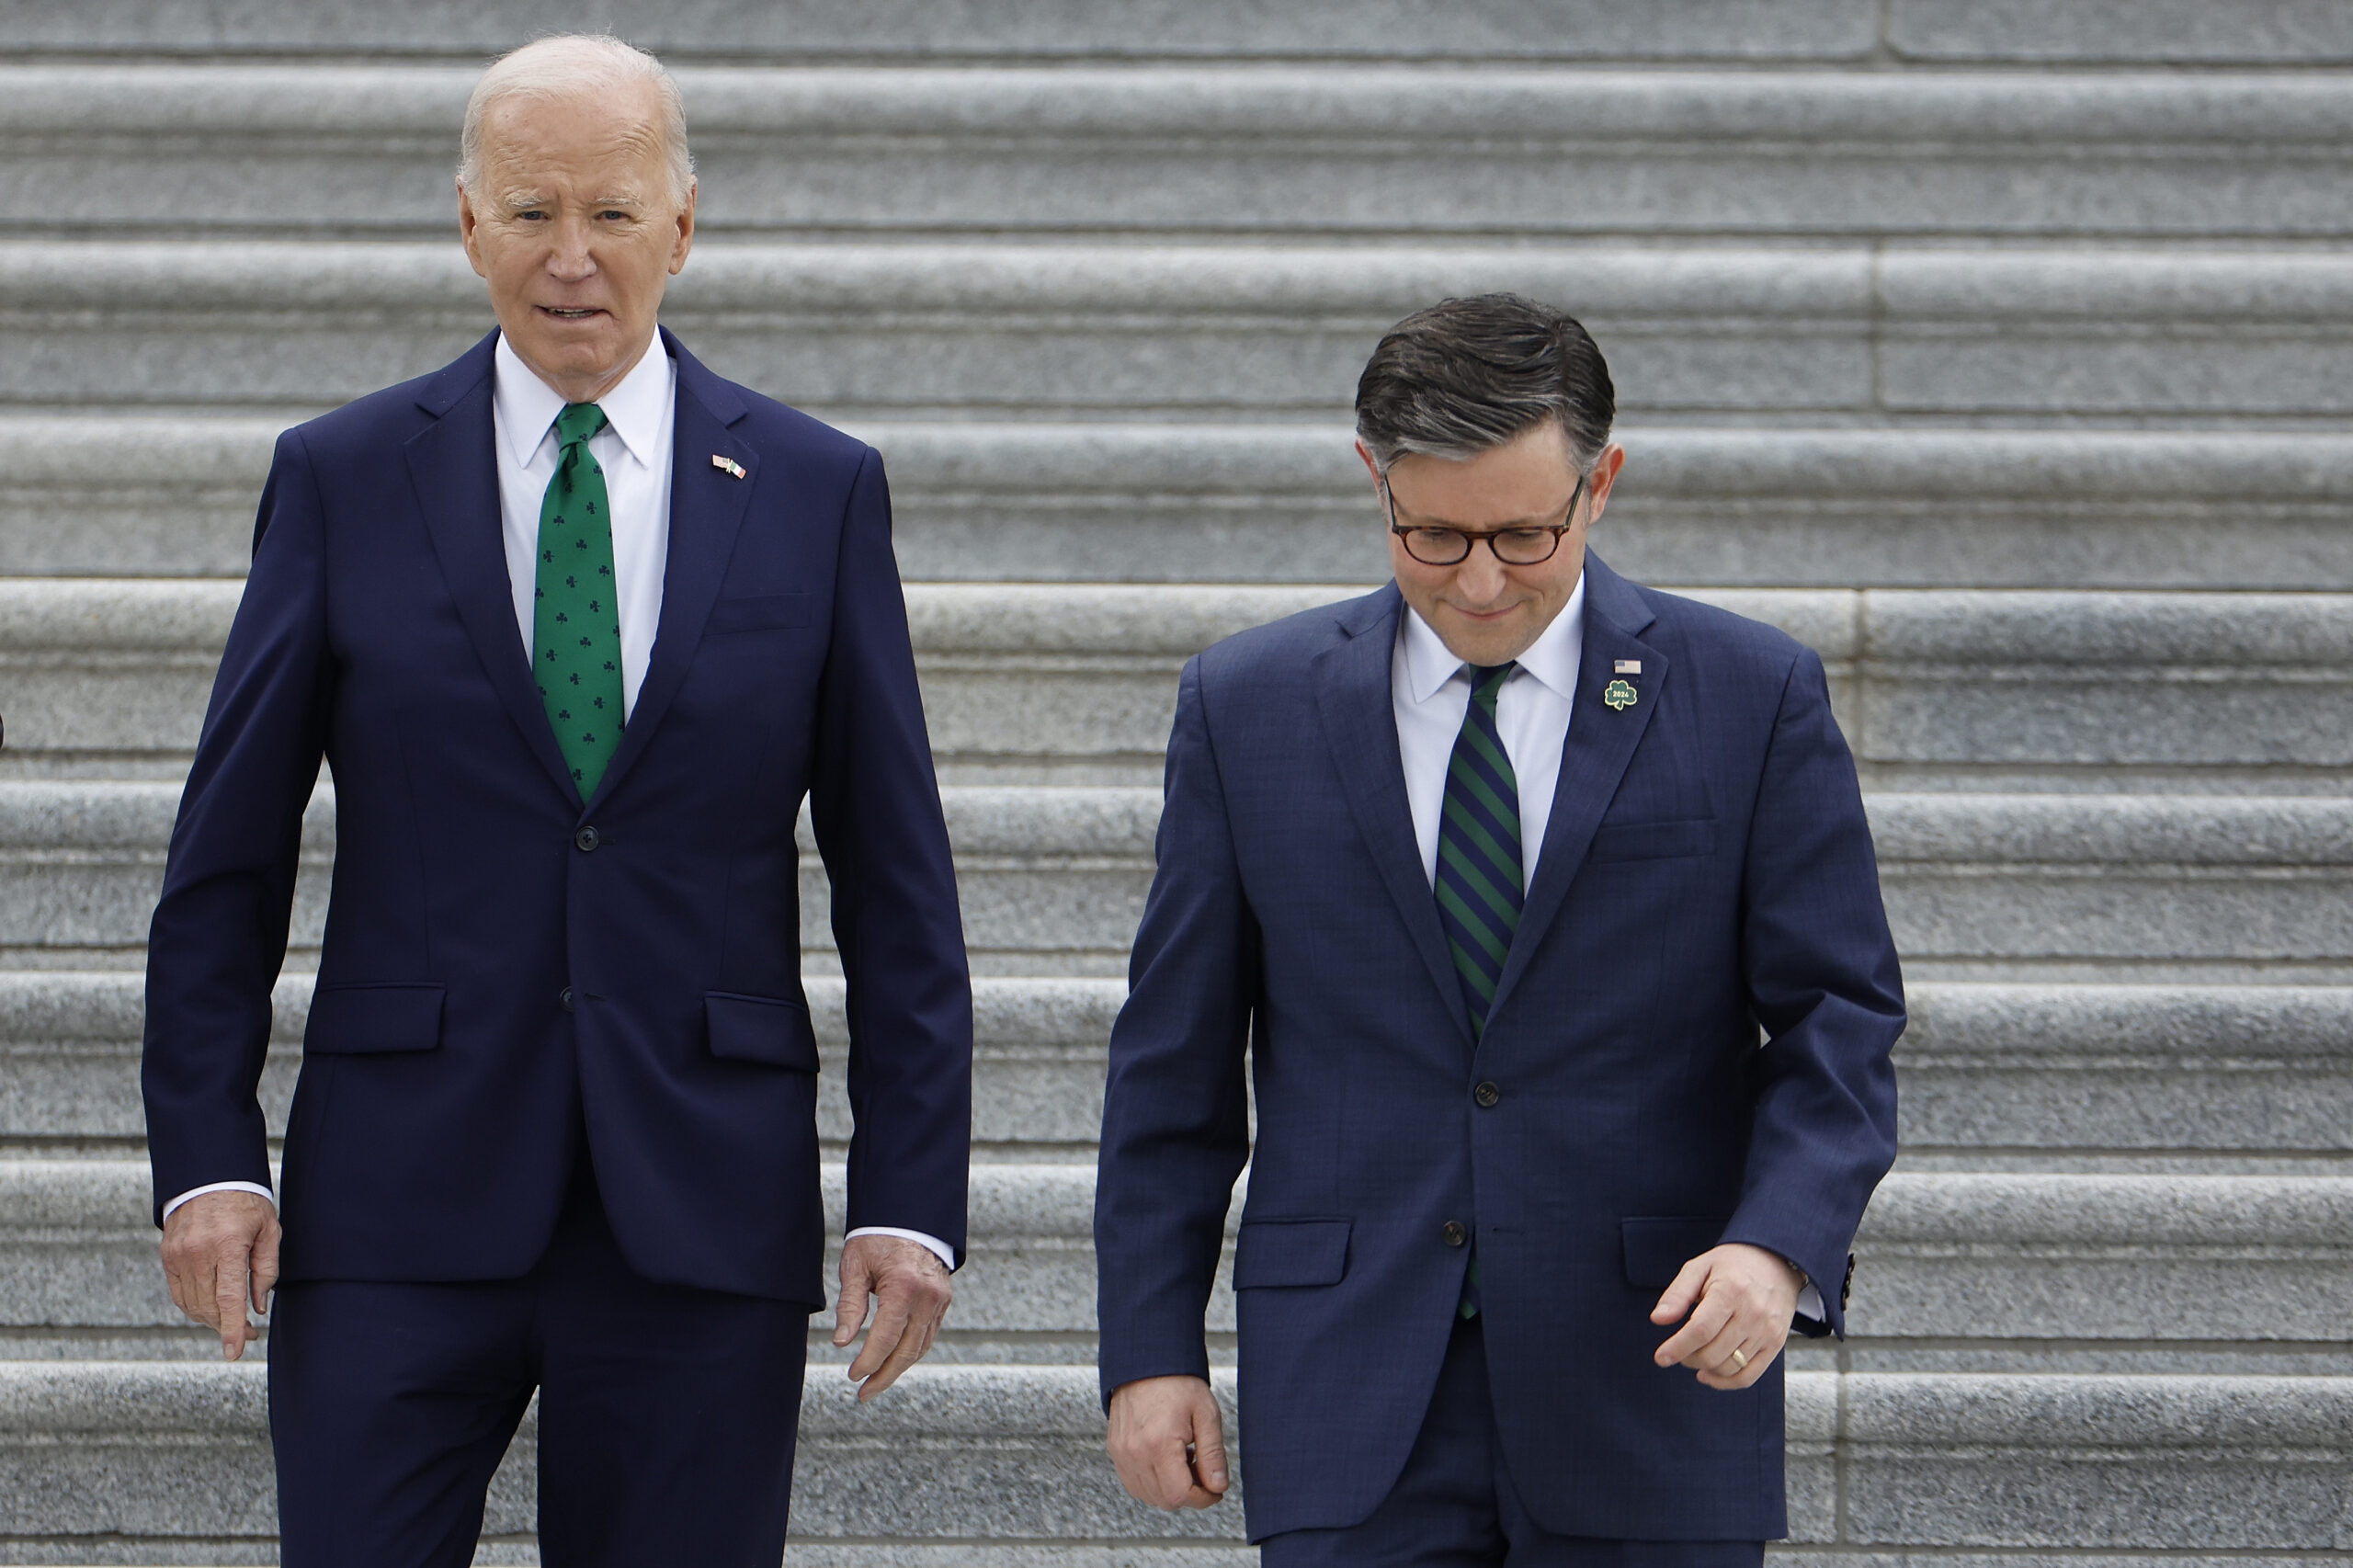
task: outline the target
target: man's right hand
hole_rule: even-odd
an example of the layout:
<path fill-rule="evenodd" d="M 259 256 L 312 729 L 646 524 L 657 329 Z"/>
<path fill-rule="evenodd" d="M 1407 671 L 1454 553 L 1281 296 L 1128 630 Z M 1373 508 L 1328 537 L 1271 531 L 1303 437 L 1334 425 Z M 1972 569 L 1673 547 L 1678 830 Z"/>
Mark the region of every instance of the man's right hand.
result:
<path fill-rule="evenodd" d="M 1209 1383 L 1197 1376 L 1176 1375 L 1145 1379 L 1121 1385 L 1113 1393 L 1109 1405 L 1108 1449 L 1124 1486 L 1138 1500 L 1165 1509 L 1210 1507 L 1221 1500 L 1230 1485 L 1219 1405 Z"/>
<path fill-rule="evenodd" d="M 269 1293 L 277 1282 L 281 1229 L 273 1205 L 256 1194 L 237 1190 L 203 1193 L 176 1209 L 165 1222 L 161 1251 L 172 1300 L 188 1316 L 219 1332 L 225 1360 L 239 1360 L 247 1344 L 262 1336 L 246 1310 L 267 1314 Z"/>

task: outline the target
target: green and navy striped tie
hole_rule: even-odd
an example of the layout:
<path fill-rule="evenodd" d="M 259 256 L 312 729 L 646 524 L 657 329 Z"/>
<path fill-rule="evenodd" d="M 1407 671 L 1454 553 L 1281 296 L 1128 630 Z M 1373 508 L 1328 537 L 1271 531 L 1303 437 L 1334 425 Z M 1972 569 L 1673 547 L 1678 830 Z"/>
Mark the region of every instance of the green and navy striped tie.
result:
<path fill-rule="evenodd" d="M 1508 663 L 1495 666 L 1467 666 L 1472 684 L 1472 697 L 1450 759 L 1442 803 L 1435 890 L 1441 921 L 1477 1038 L 1482 1036 L 1519 920 L 1525 898 L 1517 778 L 1501 741 L 1496 716 L 1497 695 L 1516 666 Z M 1478 1315 L 1481 1301 L 1479 1261 L 1475 1255 L 1470 1259 L 1457 1313 L 1465 1320 Z"/>
<path fill-rule="evenodd" d="M 1438 836 L 1435 890 L 1441 920 L 1476 1036 L 1482 1035 L 1520 917 L 1524 898 L 1520 820 L 1516 776 L 1501 742 L 1496 717 L 1497 694 L 1517 665 L 1509 663 L 1495 666 L 1468 666 L 1473 691 L 1449 764 Z"/>

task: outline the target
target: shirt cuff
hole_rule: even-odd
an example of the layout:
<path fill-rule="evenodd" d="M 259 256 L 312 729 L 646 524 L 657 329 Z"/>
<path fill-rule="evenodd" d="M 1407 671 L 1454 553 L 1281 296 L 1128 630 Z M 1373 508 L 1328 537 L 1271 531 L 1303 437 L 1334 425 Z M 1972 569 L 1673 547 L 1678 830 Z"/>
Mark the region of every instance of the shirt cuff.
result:
<path fill-rule="evenodd" d="M 1796 1308 L 1796 1316 L 1819 1324 L 1827 1324 L 1826 1309 L 1819 1288 L 1810 1280 L 1802 1289 Z"/>
<path fill-rule="evenodd" d="M 858 1227 L 847 1233 L 845 1241 L 865 1235 L 887 1235 L 917 1243 L 934 1254 L 951 1273 L 957 1268 L 953 1249 L 934 1236 L 912 1230 L 881 1226 Z"/>
<path fill-rule="evenodd" d="M 243 1181 L 224 1181 L 197 1187 L 178 1195 L 163 1207 L 161 1218 L 166 1221 L 175 1210 L 199 1196 L 220 1191 L 239 1191 L 252 1193 L 268 1200 L 275 1210 L 276 1199 L 270 1188 L 257 1184 Z"/>

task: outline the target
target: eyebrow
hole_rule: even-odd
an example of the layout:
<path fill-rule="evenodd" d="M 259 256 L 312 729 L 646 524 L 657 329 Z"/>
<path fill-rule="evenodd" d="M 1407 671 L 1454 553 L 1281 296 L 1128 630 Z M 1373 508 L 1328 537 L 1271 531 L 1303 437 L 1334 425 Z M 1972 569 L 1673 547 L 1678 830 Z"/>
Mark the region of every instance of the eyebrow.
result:
<path fill-rule="evenodd" d="M 1390 493 L 1391 505 L 1400 518 L 1416 518 L 1415 526 L 1440 528 L 1464 533 L 1495 532 L 1522 528 L 1541 528 L 1557 526 L 1552 520 L 1572 505 L 1577 497 L 1577 491 L 1563 506 L 1545 513 L 1518 519 L 1507 520 L 1484 528 L 1472 528 L 1439 519 L 1427 518 L 1395 502 L 1392 489 Z"/>
<path fill-rule="evenodd" d="M 583 205 L 592 208 L 630 207 L 642 208 L 646 205 L 643 198 L 628 192 L 597 196 L 587 199 Z M 510 211 L 551 206 L 551 199 L 535 191 L 507 195 L 502 199 L 505 208 Z"/>

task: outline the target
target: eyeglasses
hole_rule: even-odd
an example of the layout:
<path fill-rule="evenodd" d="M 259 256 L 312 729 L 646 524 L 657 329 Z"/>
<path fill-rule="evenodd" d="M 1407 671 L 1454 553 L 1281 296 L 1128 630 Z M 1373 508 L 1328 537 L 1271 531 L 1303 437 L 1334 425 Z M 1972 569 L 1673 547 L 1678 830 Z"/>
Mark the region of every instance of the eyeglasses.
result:
<path fill-rule="evenodd" d="M 1563 536 L 1574 528 L 1576 509 L 1586 488 L 1586 477 L 1580 474 L 1561 523 L 1476 531 L 1434 525 L 1405 525 L 1398 523 L 1394 499 L 1384 475 L 1381 487 L 1391 519 L 1392 534 L 1401 540 L 1407 553 L 1418 562 L 1435 566 L 1458 565 L 1468 559 L 1478 541 L 1485 541 L 1497 561 L 1506 565 L 1531 566 L 1549 561 L 1557 551 Z"/>

